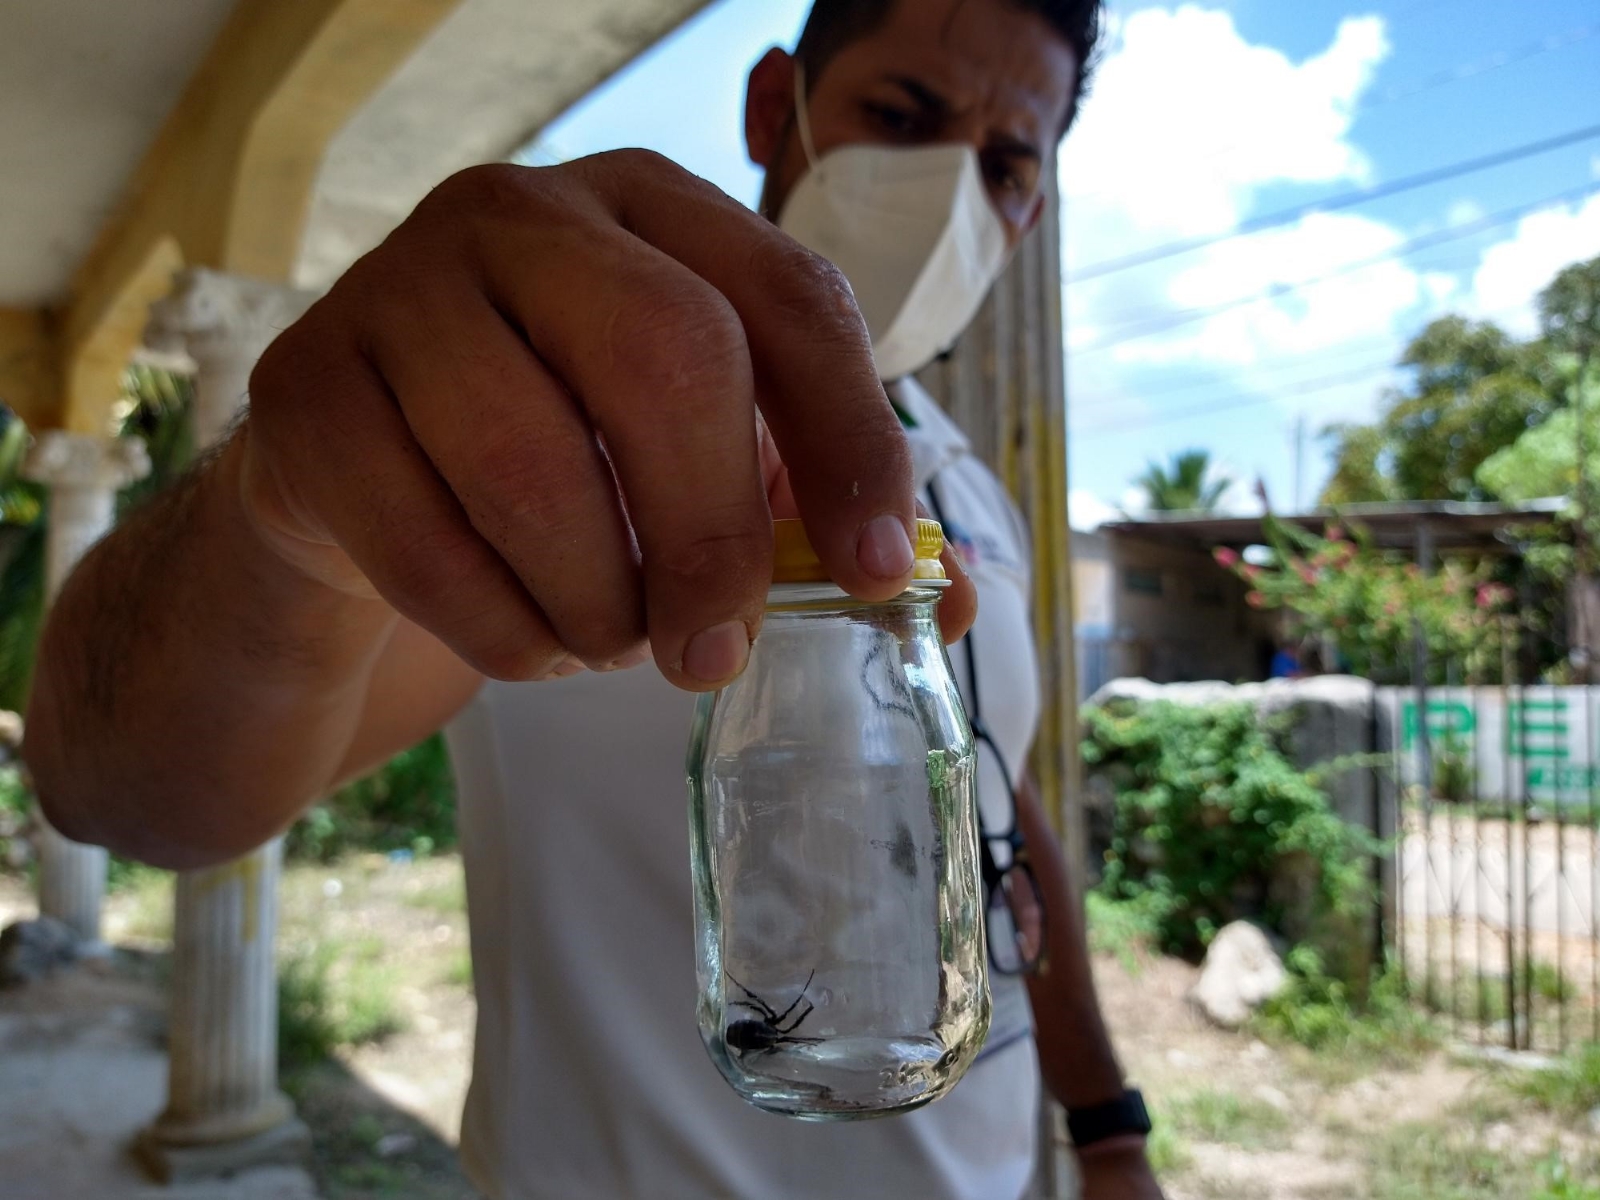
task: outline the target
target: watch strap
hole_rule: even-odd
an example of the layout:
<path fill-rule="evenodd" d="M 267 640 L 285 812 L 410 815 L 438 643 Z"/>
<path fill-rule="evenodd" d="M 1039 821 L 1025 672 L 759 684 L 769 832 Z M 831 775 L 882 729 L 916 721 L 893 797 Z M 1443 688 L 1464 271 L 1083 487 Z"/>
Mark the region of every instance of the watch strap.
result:
<path fill-rule="evenodd" d="M 1080 1148 L 1123 1135 L 1148 1135 L 1152 1129 L 1152 1123 L 1142 1095 L 1137 1089 L 1128 1089 L 1117 1099 L 1091 1107 L 1067 1110 L 1067 1125 L 1073 1144 Z"/>

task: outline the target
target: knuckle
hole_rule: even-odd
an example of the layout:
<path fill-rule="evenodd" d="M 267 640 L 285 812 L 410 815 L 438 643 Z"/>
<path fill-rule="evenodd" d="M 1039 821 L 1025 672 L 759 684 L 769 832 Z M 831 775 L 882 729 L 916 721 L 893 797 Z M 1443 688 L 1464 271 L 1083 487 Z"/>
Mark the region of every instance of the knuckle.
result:
<path fill-rule="evenodd" d="M 826 327 L 830 333 L 847 332 L 852 336 L 864 337 L 864 328 L 853 291 L 846 277 L 833 263 L 788 239 L 770 239 L 757 251 L 754 269 L 770 290 L 774 303 L 782 309 L 815 321 L 820 317 L 827 322 Z"/>
<path fill-rule="evenodd" d="M 536 182 L 538 170 L 505 163 L 492 163 L 473 166 L 457 172 L 438 185 L 418 206 L 418 214 L 434 215 L 440 211 L 453 216 L 464 208 L 479 213 L 519 213 L 525 210 L 537 192 Z"/>
<path fill-rule="evenodd" d="M 644 395 L 676 392 L 700 386 L 707 376 L 724 377 L 731 371 L 749 372 L 749 351 L 742 323 L 730 302 L 710 285 L 686 280 L 638 281 L 622 288 L 611 319 L 612 331 L 606 343 L 618 348 L 615 366 L 633 377 Z"/>

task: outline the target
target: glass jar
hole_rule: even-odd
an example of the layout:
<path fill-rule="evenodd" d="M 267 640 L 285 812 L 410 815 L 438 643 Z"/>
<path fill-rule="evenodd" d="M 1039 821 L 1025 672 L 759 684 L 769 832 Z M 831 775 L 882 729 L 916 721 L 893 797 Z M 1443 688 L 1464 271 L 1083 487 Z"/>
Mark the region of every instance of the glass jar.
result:
<path fill-rule="evenodd" d="M 700 698 L 688 753 L 692 858 L 697 934 L 700 1033 L 715 1064 L 741 1097 L 768 1111 L 814 1120 L 870 1117 L 915 1108 L 941 1096 L 957 1082 L 983 1045 L 990 1015 L 977 835 L 973 739 L 936 620 L 936 604 L 948 582 L 938 559 L 944 540 L 938 522 L 918 522 L 916 579 L 907 591 L 887 603 L 858 601 L 829 582 L 797 521 L 776 522 L 777 558 L 765 623 L 743 675 L 720 693 Z"/>

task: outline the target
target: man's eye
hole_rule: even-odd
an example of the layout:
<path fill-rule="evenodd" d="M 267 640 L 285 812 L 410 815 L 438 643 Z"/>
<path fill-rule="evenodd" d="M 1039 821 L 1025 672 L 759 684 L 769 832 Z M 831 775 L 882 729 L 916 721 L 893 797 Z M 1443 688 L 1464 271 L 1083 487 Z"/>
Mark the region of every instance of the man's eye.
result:
<path fill-rule="evenodd" d="M 1021 174 L 1004 164 L 997 164 L 990 167 L 988 174 L 992 185 L 999 190 L 1009 195 L 1023 195 L 1027 190 L 1029 185 Z"/>
<path fill-rule="evenodd" d="M 868 110 L 875 122 L 886 132 L 893 135 L 912 135 L 916 128 L 916 119 L 914 115 L 889 106 L 879 105 L 869 105 Z"/>

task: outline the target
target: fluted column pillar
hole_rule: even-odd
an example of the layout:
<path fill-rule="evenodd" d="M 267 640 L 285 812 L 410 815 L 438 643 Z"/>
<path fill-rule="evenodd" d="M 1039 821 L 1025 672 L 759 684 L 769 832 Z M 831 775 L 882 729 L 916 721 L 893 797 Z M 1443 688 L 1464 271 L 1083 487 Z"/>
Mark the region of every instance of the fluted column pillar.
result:
<path fill-rule="evenodd" d="M 277 1082 L 277 996 L 274 956 L 282 841 L 278 838 L 256 852 L 225 866 L 179 874 L 177 885 L 169 1043 L 170 1067 L 167 1108 L 141 1141 L 142 1156 L 161 1178 L 176 1181 L 225 1173 L 269 1161 L 295 1161 L 303 1155 L 308 1137 Z"/>
<path fill-rule="evenodd" d="M 116 493 L 149 473 L 150 463 L 144 444 L 136 439 L 119 439 L 50 430 L 40 436 L 24 466 L 24 476 L 49 488 L 46 534 L 46 599 L 51 602 L 77 563 L 114 522 Z M 108 857 L 105 849 L 78 844 L 63 837 L 41 820 L 38 838 L 40 914 L 65 922 L 91 949 L 99 946 Z"/>
<path fill-rule="evenodd" d="M 277 1083 L 277 991 L 274 948 L 283 844 L 281 838 L 226 866 L 178 875 L 175 901 L 168 1108 L 140 1141 L 140 1156 L 161 1179 L 176 1181 L 225 1174 L 261 1163 L 298 1161 L 309 1151 L 309 1135 Z M 154 306 L 145 341 L 156 349 L 186 352 L 195 364 L 195 446 L 202 452 L 226 433 L 246 401 L 249 373 L 270 341 L 303 313 L 315 297 L 309 293 L 211 270 L 182 272 L 172 295 Z"/>

